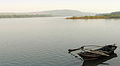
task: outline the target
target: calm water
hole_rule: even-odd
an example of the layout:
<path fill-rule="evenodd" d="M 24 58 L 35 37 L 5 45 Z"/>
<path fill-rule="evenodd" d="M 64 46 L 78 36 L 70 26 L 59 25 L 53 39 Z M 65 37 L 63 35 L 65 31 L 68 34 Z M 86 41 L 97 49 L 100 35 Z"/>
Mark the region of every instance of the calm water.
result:
<path fill-rule="evenodd" d="M 83 45 L 87 45 L 92 44 L 101 45 L 117 43 L 117 45 L 120 46 L 120 20 L 118 19 L 116 20 L 112 19 L 108 20 L 103 19 L 97 20 L 67 20 L 62 18 L 56 17 L 57 18 L 49 17 L 51 18 L 46 17 L 44 18 L 22 18 L 4 19 L 0 19 L 0 66 L 80 66 L 82 65 L 82 61 L 79 59 L 75 58 L 69 54 L 68 55 L 67 49 L 72 48 L 77 48 Z M 94 63 L 94 62 L 88 65 L 89 66 L 119 66 L 120 64 L 120 48 L 118 47 L 116 51 L 115 50 L 115 54 L 116 52 L 118 57 L 113 58 L 102 63 Z"/>

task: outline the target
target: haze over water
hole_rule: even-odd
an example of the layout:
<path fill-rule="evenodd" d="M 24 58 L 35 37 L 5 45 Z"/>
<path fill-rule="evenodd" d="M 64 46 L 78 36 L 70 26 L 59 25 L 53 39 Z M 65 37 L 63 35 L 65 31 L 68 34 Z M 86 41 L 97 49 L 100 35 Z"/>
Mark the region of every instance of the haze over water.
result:
<path fill-rule="evenodd" d="M 88 45 L 92 44 L 99 45 L 111 44 L 116 43 L 118 47 L 115 52 L 116 54 L 117 52 L 118 57 L 113 58 L 103 63 L 108 63 L 107 65 L 103 64 L 96 64 L 99 66 L 119 66 L 120 64 L 120 51 L 119 47 L 120 45 L 120 19 L 100 19 L 80 20 L 67 20 L 61 17 L 42 17 L 40 18 L 20 18 L 4 19 L 0 19 L 0 66 L 80 66 L 82 65 L 82 61 L 79 59 L 75 58 L 69 54 L 68 54 L 67 50 L 71 48 L 78 48 L 83 45 Z"/>

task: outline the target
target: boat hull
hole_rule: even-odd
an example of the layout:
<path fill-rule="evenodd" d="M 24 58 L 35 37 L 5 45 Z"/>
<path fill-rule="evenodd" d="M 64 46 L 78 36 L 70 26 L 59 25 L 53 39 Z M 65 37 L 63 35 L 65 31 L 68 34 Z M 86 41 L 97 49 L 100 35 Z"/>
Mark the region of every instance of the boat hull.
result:
<path fill-rule="evenodd" d="M 80 56 L 85 60 L 95 60 L 100 58 L 107 57 L 107 56 L 99 54 L 97 54 L 89 52 L 85 51 L 87 52 L 81 52 L 77 54 Z M 99 49 L 93 50 L 96 51 L 101 51 L 110 56 L 115 53 L 114 52 L 114 51 L 117 47 L 118 46 L 108 45 L 106 46 L 105 46 Z"/>

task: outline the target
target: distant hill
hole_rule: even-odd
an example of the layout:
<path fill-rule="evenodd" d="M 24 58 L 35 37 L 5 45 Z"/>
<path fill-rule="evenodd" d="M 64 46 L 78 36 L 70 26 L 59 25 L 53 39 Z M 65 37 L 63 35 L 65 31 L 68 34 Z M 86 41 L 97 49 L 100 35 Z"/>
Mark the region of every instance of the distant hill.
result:
<path fill-rule="evenodd" d="M 109 14 L 113 15 L 120 15 L 120 11 L 116 11 L 118 12 L 113 12 Z"/>
<path fill-rule="evenodd" d="M 85 16 L 75 17 L 77 16 L 73 17 L 68 17 L 65 19 L 120 19 L 120 11 L 116 11 L 118 12 L 114 12 L 108 13 L 98 14 L 94 16 Z"/>
<path fill-rule="evenodd" d="M 119 16 L 120 16 L 120 11 L 115 11 L 117 12 L 106 13 L 100 14 L 95 15 L 97 16 L 116 16 L 114 15 Z"/>
<path fill-rule="evenodd" d="M 33 12 L 19 13 L 12 12 L 10 13 L 0 13 L 0 18 L 21 18 L 34 17 L 58 17 L 62 16 L 60 17 L 73 16 L 94 16 L 95 14 L 96 13 L 82 12 L 75 10 L 49 10 L 51 11 L 47 11 Z"/>
<path fill-rule="evenodd" d="M 54 16 L 94 16 L 95 14 L 96 13 L 83 12 L 82 12 L 75 10 L 53 10 L 49 11 L 43 11 L 38 13 L 46 14 L 50 14 Z"/>

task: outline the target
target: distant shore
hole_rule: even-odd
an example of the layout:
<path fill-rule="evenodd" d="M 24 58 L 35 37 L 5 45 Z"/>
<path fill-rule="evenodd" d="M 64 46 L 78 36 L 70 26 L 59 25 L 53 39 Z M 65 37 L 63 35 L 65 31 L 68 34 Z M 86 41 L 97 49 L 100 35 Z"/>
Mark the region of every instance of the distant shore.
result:
<path fill-rule="evenodd" d="M 23 18 L 36 17 L 54 17 L 50 15 L 0 15 L 0 18 Z"/>
<path fill-rule="evenodd" d="M 64 19 L 116 19 L 116 18 L 120 19 L 120 16 L 86 16 L 78 17 L 72 16 L 74 17 L 67 17 Z"/>

